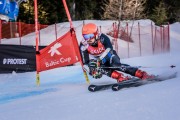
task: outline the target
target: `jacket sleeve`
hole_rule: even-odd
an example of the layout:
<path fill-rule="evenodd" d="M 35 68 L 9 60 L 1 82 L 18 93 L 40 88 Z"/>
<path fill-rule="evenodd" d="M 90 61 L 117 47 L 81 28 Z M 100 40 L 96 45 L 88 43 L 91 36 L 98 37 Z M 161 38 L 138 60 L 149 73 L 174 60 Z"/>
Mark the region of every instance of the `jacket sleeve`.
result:
<path fill-rule="evenodd" d="M 112 51 L 113 49 L 113 47 L 109 38 L 109 37 L 102 33 L 100 36 L 100 40 L 101 42 L 105 47 L 105 49 L 110 48 Z"/>
<path fill-rule="evenodd" d="M 89 54 L 87 50 L 82 50 L 83 45 L 84 44 L 80 43 L 80 53 L 82 58 L 83 64 L 88 64 L 89 62 Z"/>
<path fill-rule="evenodd" d="M 115 50 L 113 50 L 113 47 L 109 38 L 109 37 L 104 34 L 101 34 L 100 38 L 101 42 L 105 47 L 105 49 L 110 48 L 111 49 L 111 53 L 113 54 L 110 59 L 109 62 L 110 60 L 110 66 L 115 67 L 120 66 L 121 65 L 120 58 L 117 54 Z"/>

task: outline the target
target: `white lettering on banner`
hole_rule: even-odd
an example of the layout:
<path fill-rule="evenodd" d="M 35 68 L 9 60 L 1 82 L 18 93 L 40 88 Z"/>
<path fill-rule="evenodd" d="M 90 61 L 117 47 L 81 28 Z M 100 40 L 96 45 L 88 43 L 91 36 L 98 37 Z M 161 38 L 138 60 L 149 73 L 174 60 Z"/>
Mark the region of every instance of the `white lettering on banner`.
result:
<path fill-rule="evenodd" d="M 60 58 L 60 62 L 63 63 L 68 62 L 68 64 L 71 60 L 70 56 L 69 58 L 65 58 L 64 60 L 64 58 Z"/>
<path fill-rule="evenodd" d="M 48 67 L 54 66 L 59 64 L 59 61 L 51 61 L 50 63 L 46 62 L 45 64 L 47 68 Z"/>
<path fill-rule="evenodd" d="M 3 64 L 17 65 L 19 64 L 20 65 L 27 64 L 27 59 L 23 59 L 13 58 L 14 59 L 10 58 L 4 58 L 3 60 Z"/>
<path fill-rule="evenodd" d="M 62 57 L 58 60 L 60 61 L 54 61 L 46 62 L 45 65 L 47 67 L 51 67 L 57 65 L 59 65 L 61 63 L 70 63 L 71 59 L 71 57 L 65 58 Z"/>

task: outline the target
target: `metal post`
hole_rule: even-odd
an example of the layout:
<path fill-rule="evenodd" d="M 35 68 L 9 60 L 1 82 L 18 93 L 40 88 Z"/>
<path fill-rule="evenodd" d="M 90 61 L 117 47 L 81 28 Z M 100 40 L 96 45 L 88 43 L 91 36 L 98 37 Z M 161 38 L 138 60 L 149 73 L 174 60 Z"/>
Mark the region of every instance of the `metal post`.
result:
<path fill-rule="evenodd" d="M 153 40 L 154 42 L 153 37 L 154 37 L 153 32 L 153 26 L 151 21 L 151 28 L 152 40 L 152 50 L 154 55 L 154 43 Z"/>
<path fill-rule="evenodd" d="M 55 31 L 56 41 L 57 39 L 57 26 L 55 22 Z"/>
<path fill-rule="evenodd" d="M 21 21 L 19 21 L 18 24 L 19 30 L 19 34 L 20 44 L 21 46 L 21 35 L 22 37 L 21 28 Z"/>
<path fill-rule="evenodd" d="M 128 23 L 126 23 L 127 31 L 127 35 L 128 39 L 127 44 L 128 42 L 128 59 L 129 57 L 129 50 L 130 52 L 129 47 L 129 36 L 128 27 Z"/>
<path fill-rule="evenodd" d="M 100 30 L 100 34 L 102 31 L 101 30 L 101 26 L 99 26 Z"/>
<path fill-rule="evenodd" d="M 160 35 L 161 47 L 161 52 L 163 52 L 163 30 L 161 29 L 163 29 L 161 25 L 160 28 Z"/>
<path fill-rule="evenodd" d="M 155 31 L 154 42 L 154 46 L 153 44 L 154 48 L 153 53 L 155 52 L 157 40 L 157 27 L 155 27 Z"/>
<path fill-rule="evenodd" d="M 140 25 L 138 21 L 138 25 L 139 37 L 139 43 L 140 53 L 140 57 L 142 55 L 141 50 L 141 45 L 140 32 Z"/>
<path fill-rule="evenodd" d="M 165 47 L 166 43 L 167 44 L 165 36 L 165 29 L 163 25 L 162 28 L 162 46 L 163 52 L 167 51 L 167 49 Z"/>
<path fill-rule="evenodd" d="M 114 31 L 116 37 L 115 38 L 115 42 L 114 40 L 115 44 L 114 42 L 115 45 L 115 49 L 118 49 L 116 50 L 117 54 L 119 53 L 117 39 L 118 39 L 118 35 L 120 30 L 120 22 L 122 18 L 122 6 L 123 0 L 120 0 L 119 14 L 118 28 L 115 30 Z M 116 26 L 115 25 L 115 27 L 116 27 Z"/>
<path fill-rule="evenodd" d="M 170 53 L 170 26 L 168 22 L 168 50 Z"/>
<path fill-rule="evenodd" d="M 2 33 L 2 22 L 0 18 L 0 43 L 1 45 Z"/>

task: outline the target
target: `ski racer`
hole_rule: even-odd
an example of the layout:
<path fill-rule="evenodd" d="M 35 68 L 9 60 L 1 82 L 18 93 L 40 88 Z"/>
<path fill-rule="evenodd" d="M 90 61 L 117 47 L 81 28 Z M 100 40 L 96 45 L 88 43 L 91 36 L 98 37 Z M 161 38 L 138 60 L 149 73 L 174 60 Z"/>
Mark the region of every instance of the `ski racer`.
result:
<path fill-rule="evenodd" d="M 143 80 L 149 78 L 153 77 L 153 75 L 150 75 L 146 72 L 139 69 L 135 67 L 131 67 L 131 66 L 126 64 L 122 64 L 120 61 L 120 59 L 115 50 L 113 50 L 113 47 L 110 41 L 109 37 L 102 33 L 100 33 L 98 32 L 98 28 L 95 24 L 91 23 L 87 23 L 89 24 L 85 24 L 82 28 L 82 33 L 83 39 L 80 43 L 80 48 L 81 54 L 83 61 L 84 65 L 87 65 L 89 69 L 89 74 L 93 76 L 93 78 L 99 79 L 104 74 L 112 78 L 117 80 L 117 82 L 121 82 L 125 80 L 131 79 L 131 77 L 127 75 L 125 76 L 123 73 L 123 72 L 139 78 Z"/>

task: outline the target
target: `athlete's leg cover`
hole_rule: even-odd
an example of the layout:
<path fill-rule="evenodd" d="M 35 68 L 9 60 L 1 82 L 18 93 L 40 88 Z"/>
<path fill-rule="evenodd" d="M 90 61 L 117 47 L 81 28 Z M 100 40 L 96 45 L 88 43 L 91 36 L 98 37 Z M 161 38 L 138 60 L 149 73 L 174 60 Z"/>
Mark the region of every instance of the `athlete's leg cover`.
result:
<path fill-rule="evenodd" d="M 130 77 L 129 76 L 125 76 L 121 73 L 116 71 L 113 71 L 111 75 L 111 77 L 117 80 L 117 82 L 122 82 L 122 81 L 130 79 Z"/>
<path fill-rule="evenodd" d="M 138 69 L 135 74 L 135 76 L 143 80 L 146 79 L 155 77 L 152 75 L 150 75 L 146 72 Z"/>

